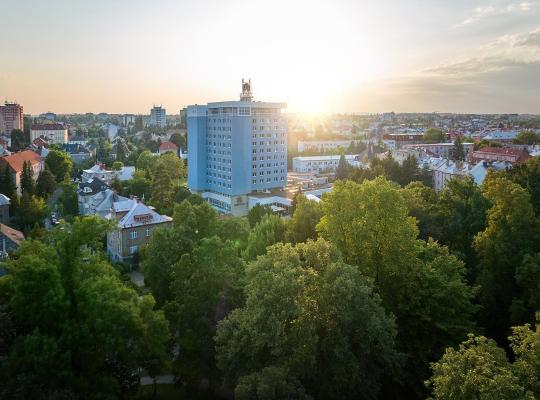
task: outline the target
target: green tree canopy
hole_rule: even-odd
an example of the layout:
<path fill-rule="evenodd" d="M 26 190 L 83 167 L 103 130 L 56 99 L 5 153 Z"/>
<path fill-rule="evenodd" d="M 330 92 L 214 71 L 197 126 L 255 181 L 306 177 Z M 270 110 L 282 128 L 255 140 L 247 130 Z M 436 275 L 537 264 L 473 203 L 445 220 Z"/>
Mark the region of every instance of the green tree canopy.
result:
<path fill-rule="evenodd" d="M 277 215 L 269 214 L 264 216 L 261 220 L 252 230 L 249 236 L 247 246 L 243 254 L 246 260 L 252 260 L 260 255 L 265 254 L 267 247 L 276 243 L 284 241 L 287 227 L 286 221 Z"/>
<path fill-rule="evenodd" d="M 155 363 L 162 363 L 167 359 L 166 345 L 169 338 L 168 325 L 162 313 L 153 310 L 154 300 L 150 295 L 140 296 L 121 282 L 116 271 L 109 265 L 100 251 L 107 223 L 95 217 L 76 220 L 72 225 L 65 224 L 51 232 L 45 243 L 29 240 L 23 243 L 15 259 L 8 262 L 7 267 L 10 274 L 8 283 L 9 309 L 18 329 L 6 357 L 0 357 L 0 398 L 118 398 L 133 392 L 140 385 L 136 373 L 139 367 L 146 368 Z"/>
<path fill-rule="evenodd" d="M 54 175 L 46 168 L 42 170 L 38 177 L 36 185 L 36 191 L 39 196 L 45 198 L 49 196 L 55 191 L 56 187 L 56 181 Z"/>
<path fill-rule="evenodd" d="M 245 306 L 231 312 L 219 327 L 216 338 L 218 363 L 227 381 L 236 387 L 236 393 L 243 397 L 257 390 L 257 397 L 262 395 L 257 386 L 271 374 L 277 378 L 267 390 L 271 393 L 292 392 L 293 398 L 305 398 L 305 392 L 318 399 L 343 398 L 374 399 L 380 388 L 382 374 L 390 371 L 399 358 L 394 346 L 396 332 L 393 320 L 385 312 L 377 295 L 373 293 L 369 282 L 357 268 L 343 263 L 335 249 L 327 242 L 321 240 L 293 246 L 289 244 L 278 244 L 269 248 L 268 253 L 250 264 L 246 271 Z"/>
<path fill-rule="evenodd" d="M 424 132 L 423 137 L 424 143 L 438 143 L 445 142 L 447 139 L 447 135 L 441 130 L 437 128 L 429 128 Z"/>
<path fill-rule="evenodd" d="M 34 173 L 33 169 L 31 165 L 28 161 L 24 161 L 20 179 L 21 193 L 23 194 L 34 195 L 36 192 L 34 177 Z"/>
<path fill-rule="evenodd" d="M 309 239 L 317 239 L 317 234 L 316 227 L 322 216 L 322 209 L 320 203 L 313 200 L 308 200 L 303 194 L 299 194 L 296 198 L 296 205 L 295 210 L 290 222 L 288 224 L 286 236 L 288 241 L 292 243 L 298 243 L 307 241 Z"/>
<path fill-rule="evenodd" d="M 56 182 L 60 182 L 71 176 L 71 172 L 73 167 L 73 162 L 70 157 L 66 152 L 59 150 L 54 149 L 50 150 L 45 160 L 45 164 L 56 178 Z"/>
<path fill-rule="evenodd" d="M 514 142 L 518 144 L 529 145 L 534 145 L 539 143 L 540 141 L 540 136 L 536 133 L 533 131 L 521 131 L 514 140 Z"/>

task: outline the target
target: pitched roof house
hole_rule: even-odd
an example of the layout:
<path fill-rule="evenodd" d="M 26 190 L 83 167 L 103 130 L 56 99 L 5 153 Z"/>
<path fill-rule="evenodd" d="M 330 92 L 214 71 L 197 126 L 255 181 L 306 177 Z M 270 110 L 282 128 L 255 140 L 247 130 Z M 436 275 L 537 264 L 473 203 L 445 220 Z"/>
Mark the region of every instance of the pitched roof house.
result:
<path fill-rule="evenodd" d="M 106 218 L 116 222 L 116 229 L 107 234 L 107 251 L 114 261 L 129 261 L 133 260 L 134 255 L 137 254 L 141 247 L 150 241 L 153 230 L 158 227 L 165 227 L 172 223 L 172 218 L 165 215 L 161 215 L 152 208 L 146 205 L 138 199 L 130 199 L 123 201 L 115 202 L 112 207 L 111 212 Z"/>
<path fill-rule="evenodd" d="M 7 165 L 12 175 L 13 179 L 17 187 L 18 192 L 20 195 L 20 180 L 24 162 L 26 161 L 30 163 L 34 173 L 34 178 L 36 181 L 44 166 L 44 159 L 38 154 L 31 150 L 25 150 L 4 157 L 0 157 L 0 171 L 3 171 Z"/>
<path fill-rule="evenodd" d="M 23 233 L 6 225 L 0 223 L 0 258 L 5 258 L 11 253 L 17 249 L 25 238 Z"/>

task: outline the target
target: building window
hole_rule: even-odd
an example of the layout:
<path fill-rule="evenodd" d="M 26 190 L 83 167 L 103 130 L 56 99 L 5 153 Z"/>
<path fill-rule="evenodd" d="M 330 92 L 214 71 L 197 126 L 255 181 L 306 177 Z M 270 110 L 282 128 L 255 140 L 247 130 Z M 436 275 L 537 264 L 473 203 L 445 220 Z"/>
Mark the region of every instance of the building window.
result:
<path fill-rule="evenodd" d="M 150 228 L 147 228 L 146 231 L 146 237 L 150 237 L 151 232 Z"/>
<path fill-rule="evenodd" d="M 130 239 L 133 240 L 137 238 L 137 231 L 131 231 L 130 234 Z"/>

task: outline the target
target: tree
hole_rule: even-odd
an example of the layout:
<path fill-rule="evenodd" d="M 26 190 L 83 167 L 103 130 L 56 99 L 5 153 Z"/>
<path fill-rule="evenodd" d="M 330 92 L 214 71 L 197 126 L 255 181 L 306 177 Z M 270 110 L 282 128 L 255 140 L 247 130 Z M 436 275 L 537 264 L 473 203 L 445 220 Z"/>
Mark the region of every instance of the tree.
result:
<path fill-rule="evenodd" d="M 536 217 L 540 216 L 540 157 L 532 157 L 527 162 L 515 165 L 503 173 L 507 178 L 520 185 L 530 193 L 531 197 L 531 201 L 535 210 Z"/>
<path fill-rule="evenodd" d="M 418 181 L 410 183 L 400 190 L 409 211 L 409 215 L 417 219 L 419 231 L 419 237 L 424 240 L 428 240 L 430 237 L 439 240 L 442 231 L 439 212 L 438 214 L 438 198 L 434 189 L 425 185 Z"/>
<path fill-rule="evenodd" d="M 164 170 L 160 170 L 156 174 L 152 184 L 152 190 L 151 203 L 162 213 L 169 212 L 174 203 L 174 184 L 172 179 L 168 172 Z"/>
<path fill-rule="evenodd" d="M 369 281 L 356 268 L 343 263 L 335 249 L 327 242 L 320 240 L 297 245 L 279 244 L 269 248 L 268 253 L 250 264 L 246 271 L 245 306 L 232 311 L 219 326 L 216 338 L 217 361 L 226 381 L 236 387 L 236 393 L 244 398 L 256 390 L 258 398 L 272 398 L 271 393 L 292 392 L 292 398 L 305 398 L 305 393 L 319 399 L 336 398 L 375 398 L 380 388 L 382 374 L 389 372 L 399 359 L 394 347 L 395 327 L 393 320 L 385 312 L 377 295 L 372 292 Z M 271 384 L 257 390 L 261 380 Z"/>
<path fill-rule="evenodd" d="M 36 190 L 34 178 L 34 172 L 30 162 L 24 161 L 20 179 L 21 193 L 26 194 L 32 195 L 36 193 Z"/>
<path fill-rule="evenodd" d="M 140 170 L 136 170 L 134 175 L 132 179 L 127 182 L 127 191 L 126 195 L 132 195 L 141 198 L 149 199 L 151 197 L 152 187 L 152 182 L 146 178 L 144 171 Z"/>
<path fill-rule="evenodd" d="M 247 218 L 250 226 L 252 228 L 256 226 L 262 219 L 265 215 L 272 214 L 270 207 L 261 205 L 260 204 L 256 204 L 255 206 L 251 208 L 248 212 Z"/>
<path fill-rule="evenodd" d="M 433 390 L 434 398 L 438 400 L 495 399 L 521 400 L 534 398 L 526 391 L 513 371 L 512 366 L 508 360 L 503 349 L 499 348 L 494 341 L 481 336 L 477 337 L 470 335 L 468 339 L 459 346 L 458 350 L 447 349 L 441 360 L 432 365 L 433 376 L 429 382 Z"/>
<path fill-rule="evenodd" d="M 59 209 L 63 217 L 67 220 L 71 220 L 79 214 L 79 210 L 77 192 L 77 186 L 69 183 L 65 183 L 60 186 L 61 190 L 61 193 L 59 197 L 58 202 Z"/>
<path fill-rule="evenodd" d="M 1 185 L 0 192 L 4 194 L 11 199 L 13 197 L 17 194 L 17 188 L 12 174 L 8 165 L 6 165 L 0 180 Z"/>
<path fill-rule="evenodd" d="M 171 152 L 166 152 L 160 156 L 155 165 L 155 174 L 162 173 L 167 173 L 171 178 L 173 182 L 174 186 L 178 186 L 181 179 L 185 178 L 186 174 L 184 163 L 177 155 Z"/>
<path fill-rule="evenodd" d="M 292 376 L 287 369 L 280 367 L 270 366 L 264 368 L 260 371 L 241 377 L 235 389 L 234 394 L 236 400 L 260 400 L 281 399 L 312 400 L 312 397 L 308 395 L 299 380 Z"/>
<path fill-rule="evenodd" d="M 56 189 L 56 181 L 54 175 L 46 168 L 42 170 L 38 177 L 36 185 L 36 189 L 37 195 L 44 198 L 48 198 Z"/>
<path fill-rule="evenodd" d="M 13 152 L 17 152 L 23 150 L 25 147 L 25 140 L 24 133 L 22 130 L 18 129 L 13 129 L 11 132 L 11 151 Z"/>
<path fill-rule="evenodd" d="M 16 215 L 18 223 L 23 230 L 26 231 L 30 230 L 36 224 L 42 225 L 48 213 L 47 205 L 43 199 L 34 195 L 27 193 L 25 193 L 21 196 L 20 203 L 17 208 L 17 215 Z"/>
<path fill-rule="evenodd" d="M 396 182 L 403 186 L 404 186 L 416 180 L 419 175 L 418 161 L 414 156 L 410 155 L 402 163 L 399 174 Z"/>
<path fill-rule="evenodd" d="M 372 279 L 386 309 L 396 316 L 399 329 L 399 349 L 408 355 L 407 365 L 402 372 L 401 380 L 408 383 L 408 387 L 397 390 L 413 390 L 416 397 L 421 396 L 422 384 L 428 373 L 428 363 L 435 360 L 446 346 L 458 343 L 475 328 L 471 318 L 477 309 L 471 304 L 475 293 L 465 282 L 465 270 L 462 262 L 454 256 L 449 254 L 447 249 L 431 241 L 427 243 L 417 240 L 418 230 L 415 219 L 409 216 L 405 201 L 397 188 L 382 176 L 361 185 L 348 181 L 335 183 L 333 192 L 323 195 L 323 216 L 317 228 L 323 237 L 334 243 L 343 254 L 345 262 L 354 265 L 366 276 Z"/>
<path fill-rule="evenodd" d="M 294 213 L 288 225 L 286 237 L 292 243 L 298 243 L 307 241 L 309 239 L 316 239 L 317 235 L 316 226 L 319 222 L 322 216 L 322 209 L 320 204 L 313 200 L 309 200 L 302 194 L 296 196 L 296 205 Z"/>
<path fill-rule="evenodd" d="M 184 148 L 186 144 L 186 140 L 185 135 L 183 135 L 179 133 L 173 133 L 170 137 L 169 141 L 173 143 L 180 149 Z"/>
<path fill-rule="evenodd" d="M 513 327 L 510 339 L 510 345 L 516 359 L 514 363 L 514 369 L 516 374 L 519 378 L 525 388 L 533 393 L 536 399 L 540 397 L 540 311 L 536 315 L 536 325 L 533 329 L 529 323 L 522 326 Z"/>
<path fill-rule="evenodd" d="M 493 176 L 488 176 L 484 183 L 483 191 L 484 195 L 493 205 L 487 213 L 487 225 L 485 230 L 479 233 L 474 240 L 474 246 L 478 254 L 479 264 L 478 282 L 481 286 L 480 295 L 480 301 L 483 307 L 481 314 L 481 322 L 486 329 L 486 333 L 500 343 L 504 342 L 509 332 L 511 322 L 523 322 L 511 320 L 511 306 L 513 299 L 519 295 L 519 291 L 516 281 L 516 269 L 523 261 L 525 254 L 533 254 L 538 250 L 539 228 L 530 200 L 530 196 L 525 189 L 503 177 Z M 497 318 L 492 317 L 497 314 Z"/>
<path fill-rule="evenodd" d="M 137 169 L 145 171 L 147 174 L 147 176 L 152 176 L 154 170 L 153 168 L 155 164 L 158 157 L 148 150 L 142 151 L 138 158 L 136 164 Z"/>
<path fill-rule="evenodd" d="M 176 205 L 174 210 L 172 227 L 153 230 L 149 244 L 141 252 L 142 259 L 141 264 L 145 277 L 145 284 L 149 286 L 159 305 L 162 305 L 173 298 L 170 291 L 170 282 L 172 281 L 173 265 L 181 259 L 182 255 L 191 253 L 200 240 L 214 236 L 216 231 L 216 212 L 205 202 L 199 205 L 192 205 L 188 200 Z"/>
<path fill-rule="evenodd" d="M 284 242 L 287 226 L 286 222 L 280 216 L 269 214 L 264 216 L 261 220 L 252 230 L 249 236 L 247 246 L 243 254 L 246 260 L 253 260 L 258 256 L 266 253 L 267 247 L 279 242 Z"/>
<path fill-rule="evenodd" d="M 445 229 L 439 229 L 439 235 L 434 237 L 450 248 L 454 253 L 459 255 L 464 260 L 467 267 L 469 282 L 475 282 L 477 275 L 477 256 L 473 244 L 474 237 L 480 232 L 485 229 L 486 217 L 490 204 L 472 178 L 461 178 L 448 181 L 447 187 L 440 192 L 437 208 L 439 225 Z"/>
<path fill-rule="evenodd" d="M 215 365 L 215 358 L 213 337 L 219 321 L 224 318 L 230 309 L 238 305 L 240 296 L 239 283 L 244 272 L 244 266 L 233 244 L 215 237 L 209 238 L 203 238 L 195 247 L 191 253 L 184 254 L 177 263 L 172 266 L 172 279 L 170 283 L 170 289 L 172 298 L 164 307 L 172 328 L 176 334 L 178 344 L 181 350 L 181 354 L 174 364 L 177 374 L 190 383 L 196 384 L 204 378 L 217 382 L 218 374 Z"/>
<path fill-rule="evenodd" d="M 246 248 L 250 232 L 249 224 L 246 218 L 229 216 L 223 216 L 217 220 L 216 229 L 216 235 L 224 241 L 230 241 L 236 249 L 240 251 Z"/>
<path fill-rule="evenodd" d="M 121 171 L 124 166 L 122 162 L 120 161 L 115 161 L 112 165 L 112 170 L 115 171 Z"/>
<path fill-rule="evenodd" d="M 336 169 L 336 179 L 343 180 L 348 178 L 349 174 L 350 167 L 348 162 L 346 160 L 344 154 L 341 154 L 338 165 Z"/>
<path fill-rule="evenodd" d="M 149 295 L 141 296 L 121 282 L 117 273 L 108 263 L 100 250 L 107 223 L 95 217 L 74 220 L 73 225 L 65 224 L 62 228 L 51 231 L 45 243 L 32 240 L 25 241 L 18 252 L 17 258 L 9 261 L 7 267 L 10 274 L 8 285 L 10 313 L 18 326 L 15 338 L 6 357 L 0 357 L 0 398 L 121 398 L 139 388 L 139 378 L 134 372 L 139 368 L 148 368 L 152 365 L 163 365 L 167 358 L 166 345 L 169 339 L 168 324 L 162 312 L 154 311 L 154 299 Z"/>
<path fill-rule="evenodd" d="M 61 182 L 65 180 L 70 178 L 73 166 L 73 162 L 70 157 L 66 152 L 59 150 L 54 149 L 50 150 L 45 160 L 45 163 L 47 167 L 56 178 L 56 182 Z"/>
<path fill-rule="evenodd" d="M 462 141 L 461 136 L 459 136 L 455 139 L 452 151 L 452 159 L 455 161 L 464 161 L 465 159 L 465 152 Z"/>
<path fill-rule="evenodd" d="M 438 143 L 445 142 L 447 139 L 447 135 L 440 130 L 441 129 L 433 128 L 428 128 L 424 133 L 423 137 L 424 143 Z"/>
<path fill-rule="evenodd" d="M 533 131 L 521 131 L 516 137 L 513 142 L 517 144 L 530 145 L 534 145 L 539 143 L 540 141 L 540 136 L 536 133 Z"/>

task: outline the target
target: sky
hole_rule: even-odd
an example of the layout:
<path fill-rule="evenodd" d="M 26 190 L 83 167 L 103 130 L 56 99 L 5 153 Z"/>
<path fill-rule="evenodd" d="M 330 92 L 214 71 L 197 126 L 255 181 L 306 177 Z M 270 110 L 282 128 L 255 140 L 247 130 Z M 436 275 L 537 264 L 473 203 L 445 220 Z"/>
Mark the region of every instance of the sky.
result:
<path fill-rule="evenodd" d="M 540 0 L 519 1 L 505 0 L 189 0 L 0 0 L 2 35 L 0 42 L 0 100 L 15 100 L 24 106 L 25 113 L 36 114 L 47 111 L 59 113 L 79 112 L 148 113 L 153 104 L 163 105 L 171 115 L 186 105 L 237 99 L 243 78 L 251 78 L 255 100 L 286 101 L 290 112 L 389 112 L 540 113 Z"/>

